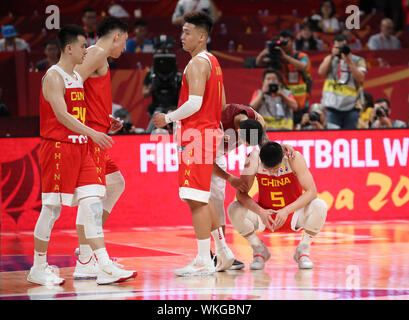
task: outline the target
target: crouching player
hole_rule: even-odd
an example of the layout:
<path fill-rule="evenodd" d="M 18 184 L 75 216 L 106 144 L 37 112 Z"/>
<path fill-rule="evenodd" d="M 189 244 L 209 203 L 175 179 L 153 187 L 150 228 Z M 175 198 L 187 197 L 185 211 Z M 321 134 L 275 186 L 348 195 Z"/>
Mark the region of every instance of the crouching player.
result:
<path fill-rule="evenodd" d="M 255 270 L 264 269 L 265 263 L 271 255 L 267 247 L 255 234 L 270 229 L 271 232 L 294 232 L 304 229 L 304 234 L 295 251 L 294 258 L 300 269 L 310 269 L 314 267 L 309 255 L 310 244 L 323 227 L 327 213 L 327 204 L 322 200 L 317 198 L 317 193 L 315 183 L 304 158 L 300 153 L 296 151 L 293 159 L 283 155 L 282 147 L 276 142 L 266 142 L 259 151 L 255 150 L 250 153 L 246 161 L 245 166 L 240 178 L 246 182 L 249 191 L 256 176 L 259 187 L 259 195 L 258 202 L 254 201 L 246 192 L 237 191 L 237 201 L 231 203 L 227 210 L 229 218 L 233 226 L 249 243 L 253 250 L 253 261 L 250 265 L 250 269 Z"/>

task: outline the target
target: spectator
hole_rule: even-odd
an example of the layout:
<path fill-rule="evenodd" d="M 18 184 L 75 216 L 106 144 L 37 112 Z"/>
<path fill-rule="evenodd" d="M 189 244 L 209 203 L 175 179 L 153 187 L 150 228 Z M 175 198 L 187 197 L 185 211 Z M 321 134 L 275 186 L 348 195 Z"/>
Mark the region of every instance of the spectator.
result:
<path fill-rule="evenodd" d="M 346 28 L 344 29 L 343 29 L 342 33 L 348 40 L 349 46 L 351 50 L 360 50 L 362 49 L 362 45 L 360 39 L 356 37 L 356 36 L 352 31 L 352 30 Z"/>
<path fill-rule="evenodd" d="M 22 39 L 17 37 L 17 32 L 13 25 L 7 25 L 6 26 L 2 26 L 2 33 L 3 39 L 0 39 L 0 52 L 5 51 L 20 51 L 25 50 L 30 53 L 30 48 L 28 44 L 25 40 Z"/>
<path fill-rule="evenodd" d="M 284 129 L 293 130 L 293 112 L 298 109 L 298 104 L 291 91 L 286 88 L 281 74 L 279 71 L 271 69 L 267 69 L 263 72 L 262 83 L 262 88 L 255 91 L 253 94 L 250 104 L 260 115 L 262 115 L 266 125 L 266 129 L 270 129 L 275 130 Z"/>
<path fill-rule="evenodd" d="M 142 19 L 135 21 L 134 26 L 134 36 L 126 41 L 126 52 L 136 52 L 136 53 L 140 52 L 151 53 L 154 51 L 153 44 L 151 40 L 147 38 L 148 30 L 146 21 Z"/>
<path fill-rule="evenodd" d="M 391 117 L 391 108 L 389 100 L 385 98 L 382 98 L 375 101 L 374 107 L 371 113 L 370 120 L 370 128 L 374 129 L 375 128 L 407 128 L 406 124 L 400 120 L 391 120 L 390 115 Z"/>
<path fill-rule="evenodd" d="M 295 42 L 295 49 L 301 51 L 323 51 L 324 45 L 323 41 L 314 37 L 313 32 L 311 26 L 307 23 L 303 23 L 300 28 L 300 31 Z"/>
<path fill-rule="evenodd" d="M 308 112 L 308 99 L 311 91 L 312 81 L 310 74 L 311 74 L 311 63 L 307 54 L 303 52 L 294 50 L 295 37 L 293 32 L 290 30 L 285 30 L 280 32 L 279 43 L 287 43 L 283 46 L 277 46 L 272 50 L 279 51 L 279 61 L 277 61 L 277 54 L 271 55 L 270 49 L 265 49 L 260 53 L 256 59 L 256 66 L 269 66 L 275 69 L 279 69 L 284 79 L 284 83 L 293 94 L 298 104 L 298 110 L 294 112 L 294 124 L 299 124 L 303 113 Z"/>
<path fill-rule="evenodd" d="M 301 122 L 299 126 L 297 126 L 297 130 L 313 130 L 334 129 L 339 129 L 338 126 L 331 123 L 327 123 L 326 119 L 327 117 L 326 110 L 322 105 L 318 103 L 311 104 L 310 112 L 303 114 Z"/>
<path fill-rule="evenodd" d="M 357 105 L 360 89 L 363 85 L 366 71 L 366 63 L 363 58 L 347 52 L 348 39 L 344 35 L 340 34 L 334 38 L 331 54 L 326 57 L 320 65 L 318 71 L 319 75 L 326 77 L 323 88 L 322 99 L 322 105 L 327 108 L 327 122 L 337 125 L 342 129 L 356 129 L 358 125 L 359 113 L 359 109 Z"/>
<path fill-rule="evenodd" d="M 184 22 L 184 15 L 192 11 L 203 11 L 209 15 L 213 19 L 213 23 L 217 22 L 220 18 L 222 14 L 217 8 L 212 0 L 178 0 L 175 10 L 172 17 L 172 24 L 177 25 L 182 25 Z"/>
<path fill-rule="evenodd" d="M 323 0 L 320 5 L 319 14 L 311 16 L 311 20 L 315 21 L 318 26 L 318 29 L 313 31 L 320 31 L 326 33 L 336 33 L 340 31 L 341 27 L 339 22 L 337 18 L 335 17 L 336 13 L 336 8 L 334 2 L 331 0 Z"/>
<path fill-rule="evenodd" d="M 38 71 L 42 71 L 46 70 L 51 66 L 57 63 L 59 59 L 60 50 L 59 50 L 57 42 L 54 40 L 47 40 L 44 45 L 44 53 L 46 57 L 45 59 L 41 60 L 36 63 L 36 68 Z"/>
<path fill-rule="evenodd" d="M 97 13 L 95 9 L 88 7 L 83 10 L 82 17 L 83 28 L 84 28 L 87 34 L 87 45 L 88 47 L 95 44 L 96 43 L 98 39 L 97 34 Z"/>
<path fill-rule="evenodd" d="M 121 108 L 116 111 L 115 111 L 113 116 L 118 119 L 122 121 L 123 121 L 123 126 L 120 130 L 115 133 L 117 134 L 122 134 L 137 133 L 137 130 L 133 124 L 130 120 L 130 114 L 128 110 L 123 108 Z"/>
<path fill-rule="evenodd" d="M 362 106 L 360 110 L 360 115 L 358 124 L 358 128 L 361 129 L 368 129 L 369 127 L 369 123 L 371 112 L 372 112 L 374 103 L 373 104 L 373 99 L 372 95 L 368 92 L 364 91 L 363 94 L 363 101 Z"/>
<path fill-rule="evenodd" d="M 389 18 L 384 18 L 381 22 L 380 29 L 380 33 L 373 35 L 369 38 L 368 45 L 369 50 L 380 50 L 399 49 L 401 48 L 401 44 L 399 39 L 392 34 L 394 30 L 394 25 L 393 21 Z"/>

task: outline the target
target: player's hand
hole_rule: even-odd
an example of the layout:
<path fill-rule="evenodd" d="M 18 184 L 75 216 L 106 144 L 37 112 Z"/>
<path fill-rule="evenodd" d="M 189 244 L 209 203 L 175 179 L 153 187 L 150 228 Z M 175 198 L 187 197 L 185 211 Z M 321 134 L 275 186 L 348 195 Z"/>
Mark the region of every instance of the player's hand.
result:
<path fill-rule="evenodd" d="M 231 174 L 227 180 L 233 188 L 234 188 L 244 193 L 247 193 L 248 191 L 248 187 L 246 183 L 242 180 L 239 178 L 232 175 Z"/>
<path fill-rule="evenodd" d="M 284 155 L 285 155 L 290 159 L 294 159 L 295 157 L 295 151 L 293 147 L 287 144 L 281 144 L 281 146 L 283 150 Z"/>
<path fill-rule="evenodd" d="M 262 211 L 260 211 L 260 217 L 264 225 L 268 228 L 273 232 L 274 232 L 274 221 L 271 215 L 274 214 L 274 210 L 268 209 L 269 210 L 262 209 Z"/>
<path fill-rule="evenodd" d="M 272 210 L 276 215 L 275 219 L 273 223 L 273 229 L 276 230 L 277 230 L 282 227 L 285 222 L 286 221 L 289 214 L 290 213 L 287 213 L 285 209 L 280 209 L 278 210 Z"/>
<path fill-rule="evenodd" d="M 101 132 L 95 131 L 91 136 L 90 134 L 90 138 L 103 149 L 106 149 L 111 147 L 113 143 L 114 143 L 112 138 L 106 134 Z"/>
<path fill-rule="evenodd" d="M 164 113 L 154 113 L 152 123 L 158 128 L 162 128 L 166 126 L 167 124 Z"/>
<path fill-rule="evenodd" d="M 112 117 L 111 120 L 111 126 L 110 131 L 114 133 L 120 130 L 123 126 L 123 121 L 117 119 Z"/>

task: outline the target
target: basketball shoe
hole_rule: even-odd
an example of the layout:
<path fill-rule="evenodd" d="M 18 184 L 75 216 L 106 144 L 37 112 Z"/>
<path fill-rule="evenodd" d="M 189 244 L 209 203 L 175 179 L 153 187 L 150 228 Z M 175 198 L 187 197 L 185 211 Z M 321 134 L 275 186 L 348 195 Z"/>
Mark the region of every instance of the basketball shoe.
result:
<path fill-rule="evenodd" d="M 230 268 L 235 260 L 233 252 L 226 246 L 224 247 L 218 249 L 220 250 L 216 250 L 216 254 L 217 260 L 216 270 L 217 272 L 226 270 Z"/>
<path fill-rule="evenodd" d="M 96 279 L 99 270 L 99 266 L 93 254 L 87 263 L 82 263 L 79 259 L 77 260 L 75 269 L 73 274 L 74 280 Z"/>
<path fill-rule="evenodd" d="M 175 275 L 184 277 L 189 276 L 198 276 L 209 275 L 215 273 L 216 269 L 213 260 L 205 261 L 199 256 L 196 256 L 188 265 L 184 267 L 179 269 L 175 269 L 174 272 Z"/>
<path fill-rule="evenodd" d="M 250 269 L 253 270 L 260 270 L 264 269 L 265 265 L 265 263 L 271 256 L 271 255 L 268 249 L 265 244 L 261 241 L 261 244 L 257 246 L 252 246 L 253 250 L 253 261 L 250 265 Z"/>
<path fill-rule="evenodd" d="M 304 250 L 299 246 L 297 246 L 294 256 L 294 259 L 297 264 L 298 262 L 299 269 L 312 269 L 313 267 L 313 262 L 310 260 L 308 251 Z"/>
<path fill-rule="evenodd" d="M 120 268 L 116 265 L 110 260 L 108 264 L 98 265 L 97 279 L 96 280 L 97 284 L 109 284 L 123 282 L 134 278 L 137 276 L 137 272 L 132 270 L 132 271 L 125 270 Z"/>
<path fill-rule="evenodd" d="M 28 281 L 34 283 L 46 286 L 62 285 L 65 281 L 65 279 L 59 277 L 56 273 L 54 268 L 48 265 L 48 263 L 44 263 L 37 266 L 32 266 L 28 275 L 27 278 Z"/>

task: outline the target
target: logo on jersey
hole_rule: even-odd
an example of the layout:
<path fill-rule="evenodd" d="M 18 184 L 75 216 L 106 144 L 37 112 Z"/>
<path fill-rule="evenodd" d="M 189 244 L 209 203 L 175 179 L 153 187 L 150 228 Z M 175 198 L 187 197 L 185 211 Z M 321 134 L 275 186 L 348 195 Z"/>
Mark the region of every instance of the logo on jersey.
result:
<path fill-rule="evenodd" d="M 268 178 L 261 178 L 261 185 L 264 186 L 269 187 L 269 186 L 273 187 L 277 187 L 287 185 L 285 184 L 291 183 L 291 181 L 289 177 L 285 177 L 285 178 L 278 179 Z"/>
<path fill-rule="evenodd" d="M 283 164 L 282 164 L 279 170 L 280 173 L 288 173 L 288 168 Z"/>
<path fill-rule="evenodd" d="M 68 138 L 69 139 L 73 142 L 72 143 L 84 144 L 88 142 L 88 137 L 83 135 L 69 135 Z"/>

